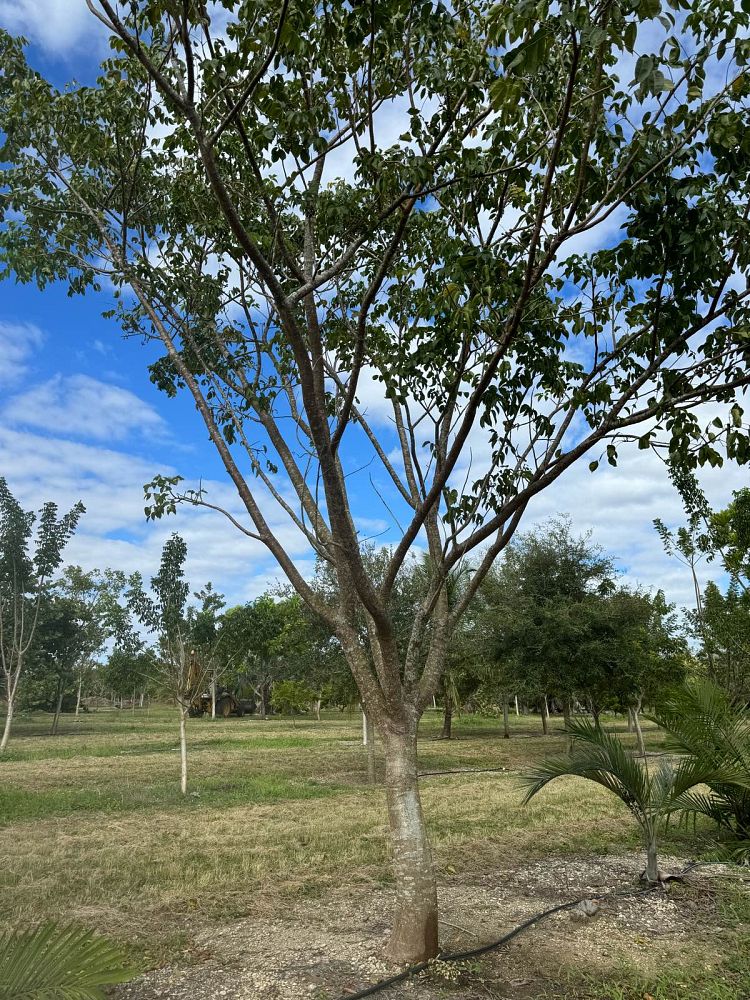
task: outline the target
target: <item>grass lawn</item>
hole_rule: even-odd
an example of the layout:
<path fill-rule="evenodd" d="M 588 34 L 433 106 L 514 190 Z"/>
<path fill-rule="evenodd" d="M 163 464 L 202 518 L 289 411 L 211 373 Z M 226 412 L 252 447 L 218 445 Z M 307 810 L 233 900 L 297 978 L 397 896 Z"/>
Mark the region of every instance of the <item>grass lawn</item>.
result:
<path fill-rule="evenodd" d="M 143 968 L 191 959 L 193 928 L 285 912 L 293 902 L 320 899 L 342 891 L 357 895 L 389 884 L 384 793 L 368 784 L 358 716 L 329 712 L 322 721 L 277 719 L 190 720 L 189 728 L 189 795 L 180 796 L 176 715 L 167 708 L 98 712 L 62 719 L 60 735 L 48 737 L 49 716 L 19 718 L 0 774 L 0 929 L 49 918 L 77 920 L 127 943 Z M 425 776 L 422 792 L 439 871 L 444 878 L 480 879 L 505 866 L 556 858 L 624 853 L 639 848 L 637 830 L 617 800 L 589 783 L 574 779 L 558 781 L 526 807 L 521 806 L 518 771 L 565 745 L 558 729 L 544 739 L 538 719 L 512 717 L 513 738 L 503 741 L 499 721 L 463 716 L 454 721 L 454 740 L 438 741 L 439 714 L 425 716 L 420 747 L 421 771 L 499 769 L 491 772 Z M 616 984 L 574 977 L 563 995 L 638 1000 L 649 993 L 657 1000 L 675 997 L 726 1000 L 750 996 L 750 967 L 736 969 L 749 915 L 744 899 L 726 892 L 721 932 L 726 960 L 706 978 L 697 948 L 696 969 L 660 970 L 641 983 L 636 969 L 621 973 Z M 672 831 L 663 849 L 682 857 L 705 851 L 708 828 Z M 647 729 L 649 749 L 658 749 L 661 734 Z M 715 950 L 696 921 L 696 940 Z M 673 992 L 683 980 L 693 992 Z M 624 730 L 623 721 L 607 720 Z"/>

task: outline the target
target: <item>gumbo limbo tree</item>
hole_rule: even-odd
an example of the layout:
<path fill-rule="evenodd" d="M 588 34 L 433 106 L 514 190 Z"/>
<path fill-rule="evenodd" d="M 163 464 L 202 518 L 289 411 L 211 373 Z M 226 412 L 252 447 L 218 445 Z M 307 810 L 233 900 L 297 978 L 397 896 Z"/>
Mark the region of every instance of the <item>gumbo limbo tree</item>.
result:
<path fill-rule="evenodd" d="M 260 0 L 256 3 L 86 0 L 113 42 L 96 84 L 57 88 L 28 65 L 22 41 L 3 34 L 0 44 L 4 224 L 0 244 L 5 271 L 22 281 L 67 282 L 72 293 L 103 291 L 109 314 L 160 354 L 150 366 L 152 380 L 167 393 L 189 392 L 245 510 L 234 525 L 273 555 L 293 586 L 336 635 L 383 742 L 396 897 L 390 955 L 399 960 L 422 960 L 438 952 L 436 883 L 417 782 L 417 721 L 440 684 L 450 635 L 532 500 L 578 461 L 615 463 L 625 442 L 666 449 L 674 462 L 692 464 L 748 457 L 748 435 L 737 398 L 748 381 L 748 234 L 750 142 L 747 12 L 733 0 L 519 3 L 474 0 L 454 7 L 426 0 L 383 0 L 369 4 Z M 397 651 L 391 596 L 400 571 L 413 548 L 428 550 L 430 570 L 404 653 Z M 356 499 L 366 491 L 381 507 L 393 553 L 378 583 L 366 572 Z M 212 507 L 211 496 L 162 476 L 148 490 L 148 514 L 158 517 L 183 502 Z M 339 582 L 336 602 L 321 603 L 292 556 L 302 538 Z M 459 600 L 450 607 L 446 580 L 471 554 L 474 570 Z M 273 530 L 279 508 L 290 521 L 290 532 Z M 355 622 L 368 622 L 364 643 Z"/>

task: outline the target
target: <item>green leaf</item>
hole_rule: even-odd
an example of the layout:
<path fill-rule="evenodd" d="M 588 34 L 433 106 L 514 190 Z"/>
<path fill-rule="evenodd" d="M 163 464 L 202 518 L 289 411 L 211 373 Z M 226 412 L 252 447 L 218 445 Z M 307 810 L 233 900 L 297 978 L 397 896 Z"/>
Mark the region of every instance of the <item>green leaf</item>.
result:
<path fill-rule="evenodd" d="M 128 966 L 123 951 L 107 940 L 84 929 L 71 926 L 60 927 L 53 923 L 48 923 L 33 930 L 12 932 L 0 937 L 0 1000 L 104 1000 L 103 987 L 123 982 L 132 977 L 136 971 Z"/>

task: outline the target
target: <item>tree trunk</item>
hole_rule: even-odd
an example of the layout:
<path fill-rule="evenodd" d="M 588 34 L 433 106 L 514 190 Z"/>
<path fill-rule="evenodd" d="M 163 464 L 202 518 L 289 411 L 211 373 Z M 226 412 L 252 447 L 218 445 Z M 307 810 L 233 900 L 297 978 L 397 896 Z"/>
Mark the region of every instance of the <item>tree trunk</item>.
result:
<path fill-rule="evenodd" d="M 549 714 L 547 696 L 544 694 L 541 710 L 543 733 L 546 737 L 549 733 Z"/>
<path fill-rule="evenodd" d="M 77 690 L 77 697 L 76 702 L 75 715 L 76 719 L 78 719 L 80 711 L 82 691 L 82 675 L 79 675 Z"/>
<path fill-rule="evenodd" d="M 180 747 L 181 769 L 181 780 L 180 787 L 183 795 L 187 794 L 187 752 L 186 729 L 186 710 L 180 706 Z"/>
<path fill-rule="evenodd" d="M 453 713 L 452 704 L 449 698 L 446 696 L 444 701 L 443 724 L 439 738 L 450 740 L 452 735 L 452 721 Z"/>
<path fill-rule="evenodd" d="M 6 749 L 10 735 L 13 716 L 14 704 L 14 693 L 9 690 L 7 696 L 7 712 L 2 739 L 0 742 L 0 752 L 2 752 Z"/>
<path fill-rule="evenodd" d="M 519 709 L 518 696 L 516 695 L 514 696 L 515 706 L 515 713 L 518 718 L 519 715 Z"/>
<path fill-rule="evenodd" d="M 316 699 L 314 703 L 314 709 L 317 721 L 320 722 L 321 720 L 321 699 Z"/>
<path fill-rule="evenodd" d="M 633 710 L 630 705 L 627 710 L 627 729 L 628 733 L 634 732 L 634 725 Z"/>
<path fill-rule="evenodd" d="M 386 766 L 386 789 L 396 891 L 395 913 L 388 949 L 389 957 L 396 962 L 413 964 L 433 958 L 438 954 L 438 915 L 435 873 L 420 798 L 417 774 L 416 722 L 407 732 L 394 732 L 385 728 L 383 732 Z"/>
<path fill-rule="evenodd" d="M 375 742 L 375 729 L 373 721 L 370 715 L 363 713 L 364 735 L 364 740 L 367 752 L 367 765 L 368 783 L 372 785 L 376 784 L 377 779 L 376 774 Z"/>
<path fill-rule="evenodd" d="M 142 691 L 139 696 L 139 708 L 143 709 L 144 701 L 144 692 Z"/>
<path fill-rule="evenodd" d="M 503 711 L 503 725 L 504 727 L 503 738 L 508 739 L 510 738 L 509 723 L 509 711 L 508 698 L 504 696 L 502 705 Z"/>
<path fill-rule="evenodd" d="M 647 853 L 646 879 L 651 883 L 659 882 L 660 874 L 658 865 L 656 835 L 653 830 L 647 837 L 646 845 Z"/>
<path fill-rule="evenodd" d="M 646 751 L 644 739 L 640 721 L 640 712 L 642 704 L 642 697 L 640 695 L 636 706 L 631 709 L 633 721 L 635 726 L 636 736 L 639 754 L 645 757 Z"/>
<path fill-rule="evenodd" d="M 63 682 L 62 677 L 58 677 L 58 686 L 55 705 L 55 709 L 51 729 L 51 735 L 56 735 L 57 733 L 63 697 Z"/>
<path fill-rule="evenodd" d="M 565 699 L 563 703 L 563 715 L 565 728 L 568 729 L 571 719 L 571 706 L 570 699 Z M 572 753 L 574 741 L 572 737 L 568 734 L 567 741 L 567 745 L 568 753 Z"/>
<path fill-rule="evenodd" d="M 600 719 L 601 709 L 597 705 L 593 704 L 591 706 L 591 710 L 594 722 L 595 728 L 598 732 L 601 732 L 601 724 Z"/>
<path fill-rule="evenodd" d="M 211 718 L 214 719 L 216 718 L 216 678 L 214 673 L 211 682 Z"/>

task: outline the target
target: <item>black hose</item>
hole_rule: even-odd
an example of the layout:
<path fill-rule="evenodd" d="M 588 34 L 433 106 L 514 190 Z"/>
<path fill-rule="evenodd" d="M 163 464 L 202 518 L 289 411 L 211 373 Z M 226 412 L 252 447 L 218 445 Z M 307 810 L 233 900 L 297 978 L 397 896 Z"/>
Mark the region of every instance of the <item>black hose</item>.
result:
<path fill-rule="evenodd" d="M 466 951 L 453 953 L 439 953 L 436 959 L 442 962 L 460 961 L 478 956 L 499 948 L 538 922 L 556 913 L 572 909 L 592 897 L 586 896 L 553 907 L 531 917 L 495 941 Z M 426 961 L 408 967 L 399 973 L 378 982 L 357 992 L 343 994 L 338 1000 L 361 1000 L 420 973 L 430 966 L 431 961 Z M 660 883 L 654 883 L 639 889 L 624 889 L 614 890 L 594 898 L 603 899 L 626 895 L 642 895 L 655 890 Z M 720 864 L 733 864 L 729 862 L 707 862 L 691 862 L 683 871 L 672 877 L 678 879 L 683 877 L 695 868 Z"/>
<path fill-rule="evenodd" d="M 459 961 L 485 953 L 500 947 L 511 940 L 530 926 L 539 921 L 558 912 L 574 908 L 589 897 L 579 899 L 558 905 L 530 918 L 499 939 L 488 944 L 467 951 L 455 953 L 439 953 L 438 960 L 444 962 Z M 426 961 L 408 967 L 403 971 L 355 993 L 342 995 L 338 1000 L 360 1000 L 376 993 L 423 971 L 429 967 L 431 961 Z"/>

